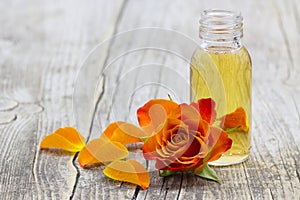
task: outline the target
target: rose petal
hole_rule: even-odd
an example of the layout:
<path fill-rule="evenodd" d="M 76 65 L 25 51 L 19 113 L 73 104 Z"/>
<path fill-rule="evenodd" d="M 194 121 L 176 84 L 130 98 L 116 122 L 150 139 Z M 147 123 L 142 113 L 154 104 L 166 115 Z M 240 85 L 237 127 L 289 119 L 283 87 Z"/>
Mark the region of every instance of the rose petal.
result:
<path fill-rule="evenodd" d="M 118 121 L 116 122 L 110 123 L 103 132 L 101 136 L 102 137 L 104 138 L 102 139 L 110 139 L 112 136 L 115 130 L 119 128 L 119 126 L 125 123 L 126 122 Z M 106 137 L 106 138 L 104 137 L 105 135 Z"/>
<path fill-rule="evenodd" d="M 169 118 L 174 118 L 182 120 L 184 122 L 191 119 L 199 121 L 201 118 L 201 117 L 197 109 L 194 108 L 194 107 L 184 103 L 182 104 L 181 104 L 172 110 L 169 116 Z"/>
<path fill-rule="evenodd" d="M 145 142 L 142 147 L 143 155 L 144 156 L 146 160 L 154 160 L 156 157 L 156 153 L 157 155 L 156 151 L 157 145 L 156 136 L 152 136 L 148 138 Z"/>
<path fill-rule="evenodd" d="M 205 162 L 207 159 L 210 163 L 211 162 L 220 158 L 221 155 L 229 149 L 230 149 L 232 144 L 232 140 L 229 138 L 227 133 L 221 129 L 216 127 L 211 127 L 210 129 L 209 140 L 210 144 L 208 145 L 212 148 L 211 149 L 207 156 Z"/>
<path fill-rule="evenodd" d="M 106 141 L 103 140 L 98 138 L 99 139 L 92 140 L 81 150 L 78 156 L 78 161 L 80 165 L 82 168 L 86 168 L 86 166 L 90 164 L 96 163 L 100 162 L 95 158 L 95 152 L 99 151 L 99 149 Z"/>
<path fill-rule="evenodd" d="M 60 128 L 58 129 L 53 133 L 45 137 L 42 141 L 40 145 L 41 150 L 42 149 L 47 148 L 56 148 L 61 149 L 72 152 L 77 152 L 81 150 L 84 147 L 85 143 L 85 138 L 74 128 L 70 127 L 66 127 L 64 128 Z"/>
<path fill-rule="evenodd" d="M 100 138 L 107 140 L 121 142 L 119 143 L 125 144 L 129 144 L 143 141 L 139 138 L 147 137 L 148 136 L 147 133 L 142 130 L 134 125 L 129 123 L 121 122 L 116 122 L 111 124 L 107 127 L 107 128 L 103 133 Z"/>
<path fill-rule="evenodd" d="M 137 113 L 139 124 L 143 129 L 151 135 L 153 131 L 154 131 L 159 128 L 160 125 L 165 121 L 167 116 L 169 115 L 172 110 L 178 106 L 178 104 L 172 101 L 167 100 L 163 99 L 153 99 L 149 101 L 143 106 L 141 107 L 137 110 Z"/>
<path fill-rule="evenodd" d="M 163 170 L 180 171 L 188 171 L 190 170 L 189 165 L 186 165 L 179 162 L 175 162 L 174 163 L 175 159 L 159 159 L 161 160 L 157 160 L 155 166 L 158 170 Z"/>
<path fill-rule="evenodd" d="M 148 188 L 148 187 L 150 184 L 150 177 L 148 172 L 145 167 L 135 160 L 134 159 L 131 159 L 127 161 L 132 164 L 134 166 L 135 170 L 136 171 L 140 181 L 141 181 L 142 184 L 140 186 L 144 189 Z"/>
<path fill-rule="evenodd" d="M 196 102 L 191 103 L 191 107 L 192 106 L 198 110 L 202 118 L 202 119 L 211 124 L 214 123 L 214 122 L 216 118 L 216 112 L 215 107 L 216 105 L 213 99 L 209 98 L 205 99 L 200 99 Z"/>
<path fill-rule="evenodd" d="M 239 107 L 233 112 L 222 117 L 221 120 L 220 126 L 224 129 L 229 129 L 233 128 L 240 127 L 240 129 L 244 131 L 248 131 L 248 123 L 245 110 L 241 107 Z"/>
<path fill-rule="evenodd" d="M 82 168 L 86 168 L 86 166 L 95 163 L 102 163 L 114 161 L 114 160 L 126 158 L 129 154 L 129 153 L 126 147 L 122 144 L 118 142 L 113 141 L 109 141 L 99 138 L 91 141 L 81 150 L 78 156 L 78 161 L 80 165 Z"/>
<path fill-rule="evenodd" d="M 181 120 L 176 119 L 168 118 L 163 127 L 154 135 L 153 135 L 147 139 L 143 145 L 142 150 L 143 148 L 143 154 L 146 160 L 152 160 L 156 158 L 157 153 L 157 149 L 159 149 L 167 144 L 167 139 L 170 138 L 170 134 L 171 134 L 169 130 L 173 130 L 171 129 L 177 130 L 177 127 L 182 124 L 183 124 Z"/>
<path fill-rule="evenodd" d="M 201 136 L 205 137 L 207 134 L 209 129 L 209 125 L 206 121 L 202 120 L 199 120 L 189 119 L 185 121 L 185 124 L 189 126 L 190 132 L 197 131 L 201 134 Z"/>
<path fill-rule="evenodd" d="M 106 176 L 115 180 L 123 181 L 135 184 L 140 186 L 144 189 L 148 188 L 150 183 L 150 177 L 148 172 L 140 163 L 135 160 L 131 159 L 131 160 L 124 161 L 120 160 L 115 161 L 109 164 L 103 171 Z"/>
<path fill-rule="evenodd" d="M 199 145 L 201 145 L 197 139 L 194 139 L 189 145 L 189 146 L 186 151 L 182 154 L 182 156 L 187 157 L 192 157 L 198 154 L 199 154 L 201 146 Z"/>

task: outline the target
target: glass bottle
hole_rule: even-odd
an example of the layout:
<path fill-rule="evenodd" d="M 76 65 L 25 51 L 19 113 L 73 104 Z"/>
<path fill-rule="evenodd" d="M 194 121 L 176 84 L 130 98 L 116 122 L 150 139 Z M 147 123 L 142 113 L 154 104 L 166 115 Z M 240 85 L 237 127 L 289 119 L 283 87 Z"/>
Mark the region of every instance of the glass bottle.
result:
<path fill-rule="evenodd" d="M 241 14 L 229 11 L 221 10 L 206 10 L 201 15 L 199 32 L 200 40 L 200 47 L 196 49 L 191 60 L 191 100 L 194 101 L 200 98 L 206 98 L 211 97 L 216 103 L 217 116 L 216 125 L 220 125 L 220 118 L 225 115 L 233 112 L 238 108 L 243 109 L 246 114 L 247 127 L 242 130 L 239 128 L 227 134 L 233 141 L 231 149 L 224 153 L 220 159 L 209 164 L 221 167 L 222 166 L 240 163 L 244 161 L 248 158 L 251 145 L 251 92 L 252 66 L 250 57 L 248 52 L 242 43 L 243 31 L 243 19 Z"/>

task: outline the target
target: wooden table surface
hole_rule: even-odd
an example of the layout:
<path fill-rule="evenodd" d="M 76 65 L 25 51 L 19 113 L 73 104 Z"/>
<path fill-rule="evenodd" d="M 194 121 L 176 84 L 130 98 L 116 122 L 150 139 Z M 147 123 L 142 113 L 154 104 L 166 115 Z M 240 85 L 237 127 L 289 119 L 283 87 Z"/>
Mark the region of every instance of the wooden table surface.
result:
<path fill-rule="evenodd" d="M 149 1 L 143 0 L 124 0 L 99 1 L 65 0 L 61 1 L 41 0 L 13 1 L 6 0 L 0 2 L 0 139 L 0 199 L 300 199 L 300 39 L 300 4 L 295 0 L 236 1 L 230 0 L 209 1 L 197 0 L 184 1 L 176 0 Z M 166 98 L 169 91 L 177 101 L 188 101 L 188 62 L 169 52 L 178 41 L 198 41 L 198 22 L 201 11 L 208 8 L 221 8 L 241 11 L 244 18 L 244 42 L 251 54 L 253 63 L 253 86 L 252 90 L 253 102 L 253 135 L 251 152 L 249 160 L 239 165 L 215 168 L 222 180 L 221 184 L 209 181 L 187 174 L 181 174 L 161 179 L 155 171 L 151 171 L 151 185 L 148 190 L 141 190 L 133 185 L 110 180 L 103 175 L 103 167 L 85 170 L 78 165 L 77 155 L 53 151 L 39 151 L 39 144 L 45 136 L 60 127 L 75 126 L 90 140 L 98 136 L 109 122 L 117 120 L 125 120 L 136 123 L 135 110 L 149 98 L 160 97 Z M 137 50 L 139 43 L 153 44 L 158 41 L 157 45 L 167 51 L 145 48 Z M 142 29 L 112 37 L 118 33 L 142 27 L 157 27 L 160 29 Z M 93 54 L 88 53 L 98 45 Z M 163 31 L 155 36 L 157 30 Z M 103 71 L 103 65 L 109 67 Z"/>

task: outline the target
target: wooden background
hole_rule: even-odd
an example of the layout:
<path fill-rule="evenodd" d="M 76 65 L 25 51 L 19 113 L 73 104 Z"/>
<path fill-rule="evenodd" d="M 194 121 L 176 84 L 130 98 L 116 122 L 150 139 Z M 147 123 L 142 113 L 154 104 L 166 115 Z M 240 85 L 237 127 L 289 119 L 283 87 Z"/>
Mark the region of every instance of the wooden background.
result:
<path fill-rule="evenodd" d="M 207 1 L 195 0 L 186 1 L 174 0 L 151 1 L 141 0 L 127 0 L 95 1 L 67 0 L 61 1 L 41 0 L 13 1 L 5 0 L 0 2 L 0 139 L 0 199 L 300 199 L 300 193 L 300 66 L 300 4 L 295 0 L 236 1 L 230 0 Z M 144 191 L 130 184 L 113 181 L 103 176 L 102 167 L 83 171 L 78 165 L 76 155 L 54 151 L 39 151 L 39 143 L 46 135 L 63 126 L 76 126 L 89 139 L 97 137 L 108 122 L 114 120 L 127 120 L 133 122 L 135 109 L 150 98 L 163 96 L 169 91 L 179 100 L 187 101 L 188 65 L 181 59 L 177 59 L 170 53 L 145 49 L 125 55 L 110 65 L 107 70 L 100 74 L 103 67 L 116 56 L 118 51 L 134 50 L 136 41 L 150 42 L 162 36 L 151 38 L 151 30 L 143 38 L 141 34 L 136 38 L 113 38 L 105 43 L 86 59 L 92 49 L 102 42 L 118 33 L 142 27 L 158 27 L 179 32 L 198 42 L 198 21 L 202 10 L 209 8 L 221 8 L 241 11 L 244 18 L 244 42 L 250 52 L 253 62 L 253 136 L 251 154 L 249 160 L 242 164 L 229 167 L 215 168 L 222 180 L 221 184 L 204 180 L 188 174 L 183 174 L 166 178 L 160 178 L 155 171 L 151 172 L 151 187 Z M 176 35 L 161 41 L 162 48 L 171 49 Z M 146 80 L 159 83 L 138 87 Z"/>

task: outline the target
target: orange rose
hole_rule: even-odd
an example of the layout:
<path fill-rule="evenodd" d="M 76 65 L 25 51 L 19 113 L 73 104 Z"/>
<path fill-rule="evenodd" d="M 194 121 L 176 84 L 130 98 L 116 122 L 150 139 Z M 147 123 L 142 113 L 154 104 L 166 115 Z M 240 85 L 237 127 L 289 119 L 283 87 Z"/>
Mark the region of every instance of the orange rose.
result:
<path fill-rule="evenodd" d="M 185 171 L 194 171 L 194 173 L 199 173 L 207 164 L 209 162 L 216 160 L 226 151 L 231 147 L 232 141 L 228 136 L 226 132 L 219 128 L 210 126 L 212 125 L 209 124 L 215 120 L 214 106 L 211 106 L 213 101 L 211 100 L 205 100 L 206 103 L 202 104 L 204 100 L 200 100 L 196 103 L 192 103 L 191 105 L 185 104 L 174 106 L 174 102 L 171 102 L 172 106 L 166 106 L 167 104 L 166 100 L 163 101 L 164 105 L 160 105 L 161 100 L 152 100 L 152 102 L 147 104 L 138 110 L 139 122 L 143 121 L 142 125 L 149 127 L 151 126 L 153 131 L 152 135 L 147 139 L 143 145 L 143 154 L 146 160 L 156 160 L 156 168 L 162 170 Z M 154 105 L 161 110 L 164 108 L 169 108 L 164 111 L 165 118 L 160 120 L 161 124 L 153 123 L 153 116 L 159 116 L 159 113 L 154 113 L 159 109 L 154 109 L 150 112 L 146 112 L 152 109 L 148 104 Z M 210 106 L 203 110 L 203 105 Z M 147 120 L 142 116 L 148 116 Z"/>
<path fill-rule="evenodd" d="M 189 107 L 193 107 L 197 112 L 195 116 L 195 112 L 187 114 L 185 109 L 178 109 L 184 105 L 184 106 L 188 104 L 183 104 L 179 105 L 173 101 L 162 99 L 153 99 L 149 101 L 143 106 L 138 109 L 137 113 L 139 124 L 144 130 L 150 134 L 157 132 L 161 128 L 165 121 L 168 117 L 181 119 L 184 115 L 188 115 L 192 118 L 191 114 L 194 115 L 193 117 L 199 118 L 200 117 L 207 122 L 211 124 L 216 120 L 215 102 L 210 98 L 206 99 L 200 99 L 196 102 L 192 102 Z"/>

